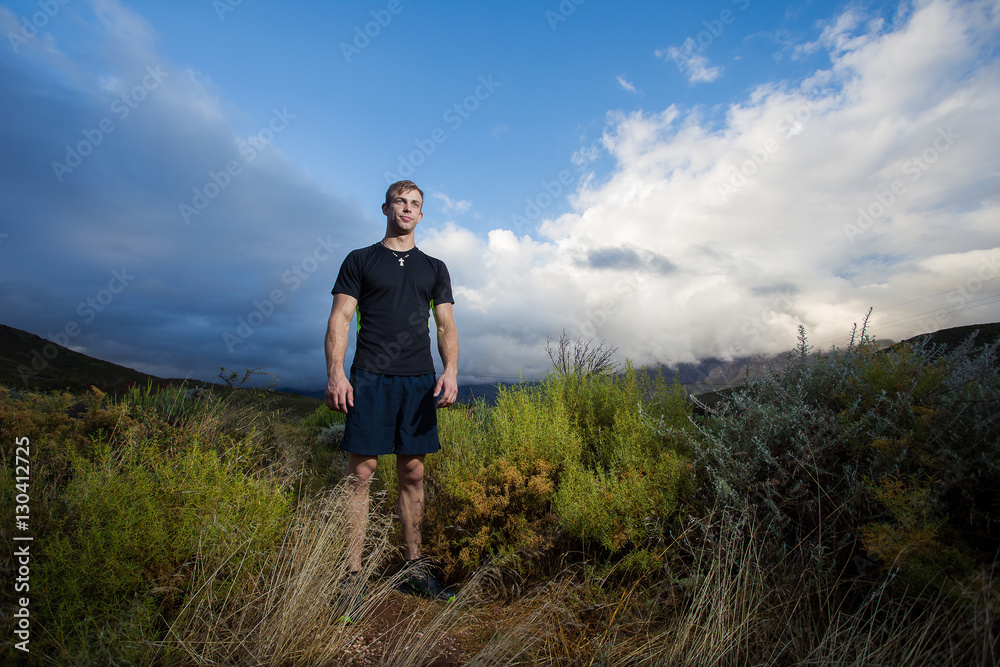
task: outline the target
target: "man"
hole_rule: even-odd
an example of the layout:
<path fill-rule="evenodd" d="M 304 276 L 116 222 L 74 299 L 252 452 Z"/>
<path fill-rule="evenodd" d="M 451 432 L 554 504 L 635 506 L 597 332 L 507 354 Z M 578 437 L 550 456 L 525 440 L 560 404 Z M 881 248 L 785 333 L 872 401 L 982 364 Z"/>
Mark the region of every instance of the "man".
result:
<path fill-rule="evenodd" d="M 453 316 L 453 300 L 450 277 L 444 263 L 423 253 L 415 245 L 414 230 L 422 218 L 423 193 L 412 181 L 400 181 L 389 186 L 382 209 L 387 221 L 385 236 L 378 244 L 352 251 L 343 262 L 333 290 L 334 298 L 325 340 L 328 381 L 325 396 L 329 409 L 347 413 L 345 431 L 340 448 L 349 453 L 348 479 L 351 538 L 348 554 L 348 571 L 359 574 L 368 517 L 370 483 L 379 455 L 395 453 L 398 482 L 398 510 L 403 532 L 406 591 L 426 597 L 448 599 L 453 595 L 432 577 L 421 560 L 421 526 L 424 512 L 423 457 L 439 450 L 435 409 L 453 404 L 457 397 L 458 336 Z M 356 309 L 359 317 L 356 351 L 349 380 L 343 369 L 350 326 Z M 444 370 L 436 379 L 430 348 L 429 316 L 432 311 L 436 322 L 438 347 Z"/>

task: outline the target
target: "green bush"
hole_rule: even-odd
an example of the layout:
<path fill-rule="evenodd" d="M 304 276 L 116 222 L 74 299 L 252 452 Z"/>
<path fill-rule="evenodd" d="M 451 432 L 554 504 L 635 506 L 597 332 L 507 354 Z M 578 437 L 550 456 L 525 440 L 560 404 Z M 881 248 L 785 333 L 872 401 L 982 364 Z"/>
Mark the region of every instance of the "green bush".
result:
<path fill-rule="evenodd" d="M 105 443 L 95 442 L 93 458 L 73 455 L 73 478 L 64 490 L 63 530 L 45 537 L 37 570 L 38 599 L 46 601 L 38 619 L 45 632 L 55 636 L 65 658 L 75 661 L 101 652 L 101 633 L 110 633 L 121 648 L 135 641 L 134 650 L 141 653 L 141 640 L 154 634 L 152 624 L 161 605 L 176 605 L 184 595 L 194 567 L 215 568 L 240 546 L 249 542 L 248 557 L 239 567 L 254 567 L 253 559 L 262 557 L 279 536 L 289 516 L 289 495 L 271 482 L 254 478 L 233 462 L 240 458 L 236 451 L 228 462 L 195 441 L 187 450 L 167 457 L 141 441 L 113 451 Z M 202 563 L 190 562 L 195 553 L 201 553 Z M 131 654 L 128 649 L 115 652 L 120 658 Z M 229 443 L 229 447 L 237 451 L 241 443 Z"/>
<path fill-rule="evenodd" d="M 659 456 L 651 455 L 643 466 L 624 466 L 607 470 L 600 468 L 587 468 L 579 464 L 571 465 L 561 479 L 554 506 L 561 527 L 574 537 L 594 540 L 610 552 L 615 552 L 629 544 L 638 549 L 651 541 L 655 544 L 664 539 L 662 519 L 672 514 L 676 508 L 678 492 L 682 486 L 689 467 L 673 452 L 661 452 Z"/>
<path fill-rule="evenodd" d="M 910 583 L 926 585 L 930 570 L 951 581 L 967 580 L 992 560 L 1000 512 L 995 502 L 995 489 L 1000 487 L 1000 377 L 996 345 L 974 346 L 972 340 L 946 353 L 923 342 L 878 352 L 870 337 L 823 355 L 812 353 L 800 328 L 800 344 L 783 371 L 756 375 L 709 419 L 702 421 L 697 463 L 702 482 L 700 497 L 706 506 L 715 503 L 764 509 L 777 550 L 812 552 L 823 566 L 843 571 L 861 548 L 903 574 Z M 958 566 L 945 570 L 934 565 L 945 550 L 956 556 Z M 922 549 L 905 547 L 919 535 Z M 969 557 L 979 546 L 979 558 Z"/>
<path fill-rule="evenodd" d="M 235 422 L 218 410 L 190 413 L 186 419 L 170 409 L 178 395 L 171 389 L 158 399 L 153 392 L 135 394 L 132 399 L 113 401 L 96 389 L 81 397 L 68 394 L 24 394 L 0 389 L 0 432 L 6 437 L 28 437 L 31 444 L 31 531 L 34 536 L 31 582 L 32 613 L 37 631 L 32 633 L 32 652 L 62 664 L 129 661 L 142 662 L 151 641 L 160 637 L 162 623 L 186 598 L 196 569 L 220 567 L 242 547 L 248 558 L 222 568 L 219 581 L 233 582 L 238 568 L 266 556 L 288 521 L 291 494 L 258 465 L 266 458 L 260 435 L 238 413 Z M 14 489 L 14 460 L 6 460 L 0 486 L 5 496 Z M 208 428 L 220 434 L 211 442 L 199 439 L 197 433 Z M 176 425 L 163 421 L 172 414 Z"/>
<path fill-rule="evenodd" d="M 342 425 L 345 423 L 346 415 L 342 413 L 332 410 L 324 405 L 317 408 L 310 414 L 300 420 L 300 424 L 312 433 L 316 433 L 335 425 Z"/>
<path fill-rule="evenodd" d="M 119 403 L 131 406 L 145 412 L 154 412 L 162 419 L 170 424 L 177 425 L 202 416 L 218 399 L 209 389 L 198 387 L 187 387 L 174 385 L 157 388 L 150 379 L 145 387 L 132 386 L 122 396 Z"/>
<path fill-rule="evenodd" d="M 680 384 L 668 385 L 661 374 L 651 379 L 628 366 L 622 375 L 556 373 L 537 386 L 515 386 L 501 389 L 495 407 L 446 411 L 441 422 L 442 456 L 428 467 L 429 486 L 436 494 L 428 503 L 427 550 L 438 556 L 449 573 L 463 573 L 475 569 L 488 557 L 512 556 L 521 566 L 577 541 L 613 552 L 631 549 L 659 549 L 661 553 L 667 521 L 677 507 L 677 496 L 688 475 L 683 453 L 689 436 L 691 407 Z"/>

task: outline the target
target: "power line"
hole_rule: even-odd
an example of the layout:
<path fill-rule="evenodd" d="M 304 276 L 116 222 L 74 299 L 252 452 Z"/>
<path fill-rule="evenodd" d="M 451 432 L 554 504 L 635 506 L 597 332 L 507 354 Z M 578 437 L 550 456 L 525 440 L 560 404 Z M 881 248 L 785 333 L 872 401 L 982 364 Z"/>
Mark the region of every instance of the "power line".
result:
<path fill-rule="evenodd" d="M 934 294 L 909 301 L 893 305 L 885 308 L 881 308 L 881 312 L 885 312 L 901 306 L 906 305 L 950 293 L 955 292 L 955 288 L 951 289 Z M 980 281 L 979 284 L 1000 280 L 1000 276 Z"/>
<path fill-rule="evenodd" d="M 943 309 L 948 313 L 958 312 L 991 304 L 1000 301 L 1000 295 L 989 295 L 970 301 L 968 301 L 953 308 Z M 881 323 L 881 326 L 886 327 L 895 324 L 909 324 L 931 314 L 938 314 L 942 309 L 938 309 L 914 315 L 904 317 L 899 319 Z"/>

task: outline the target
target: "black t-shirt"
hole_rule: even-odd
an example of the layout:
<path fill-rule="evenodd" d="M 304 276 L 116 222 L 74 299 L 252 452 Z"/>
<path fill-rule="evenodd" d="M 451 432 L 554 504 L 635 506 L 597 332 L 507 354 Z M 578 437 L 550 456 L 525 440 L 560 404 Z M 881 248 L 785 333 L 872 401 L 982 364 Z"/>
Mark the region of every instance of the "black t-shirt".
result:
<path fill-rule="evenodd" d="M 449 273 L 443 262 L 427 255 L 415 247 L 411 251 L 394 253 L 380 243 L 352 251 L 343 262 L 332 292 L 348 295 L 357 300 L 358 330 L 356 351 L 352 368 L 388 375 L 419 375 L 435 372 L 430 347 L 429 318 L 434 304 L 454 303 Z"/>

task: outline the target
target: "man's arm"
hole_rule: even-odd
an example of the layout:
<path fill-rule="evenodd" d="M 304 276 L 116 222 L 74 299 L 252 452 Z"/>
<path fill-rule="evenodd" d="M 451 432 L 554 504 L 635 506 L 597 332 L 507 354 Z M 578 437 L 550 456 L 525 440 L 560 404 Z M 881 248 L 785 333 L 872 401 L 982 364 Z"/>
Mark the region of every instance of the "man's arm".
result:
<path fill-rule="evenodd" d="M 325 347 L 328 381 L 325 393 L 326 404 L 332 410 L 346 413 L 348 408 L 353 406 L 353 389 L 345 373 L 344 364 L 348 343 L 350 326 L 358 300 L 346 294 L 335 293 L 325 340 Z"/>
<path fill-rule="evenodd" d="M 457 377 L 459 346 L 458 334 L 453 315 L 453 303 L 441 303 L 434 306 L 434 316 L 437 326 L 437 338 L 439 351 L 444 368 L 435 388 L 434 396 L 439 398 L 437 407 L 443 407 L 453 404 L 457 399 L 458 392 L 457 383 Z"/>

